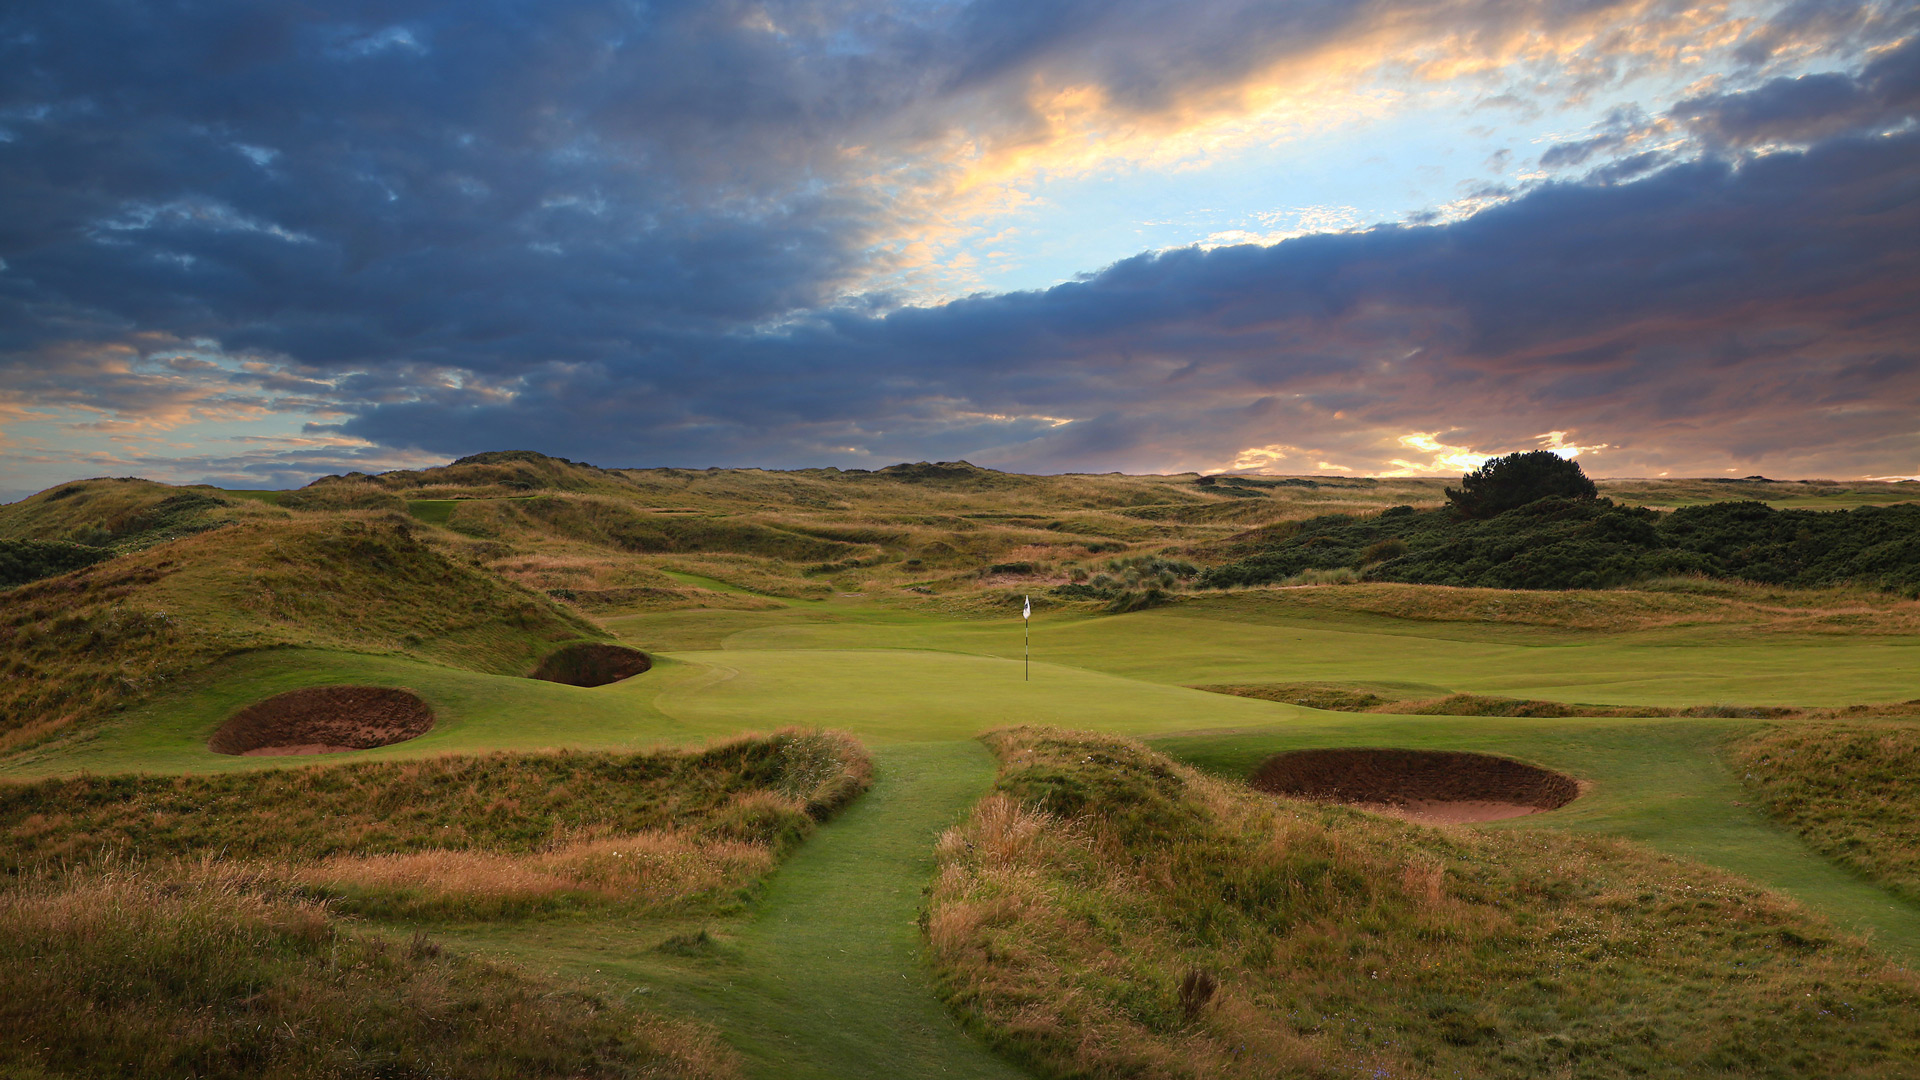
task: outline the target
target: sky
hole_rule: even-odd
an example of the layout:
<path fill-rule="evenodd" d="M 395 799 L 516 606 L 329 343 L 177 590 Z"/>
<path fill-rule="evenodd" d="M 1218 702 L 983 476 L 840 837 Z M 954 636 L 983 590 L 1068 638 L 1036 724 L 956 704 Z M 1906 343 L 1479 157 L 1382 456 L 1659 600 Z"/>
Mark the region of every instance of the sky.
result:
<path fill-rule="evenodd" d="M 343 0 L 330 4 L 72 0 L 0 10 L 0 499 L 101 474 L 250 488 L 297 486 L 323 474 L 418 467 L 489 449 L 531 449 L 612 467 L 860 467 L 954 458 L 1008 470 L 1454 476 L 1496 453 L 1552 448 L 1599 476 L 1911 477 L 1920 468 L 1920 3 L 1647 0 L 537 0 Z"/>

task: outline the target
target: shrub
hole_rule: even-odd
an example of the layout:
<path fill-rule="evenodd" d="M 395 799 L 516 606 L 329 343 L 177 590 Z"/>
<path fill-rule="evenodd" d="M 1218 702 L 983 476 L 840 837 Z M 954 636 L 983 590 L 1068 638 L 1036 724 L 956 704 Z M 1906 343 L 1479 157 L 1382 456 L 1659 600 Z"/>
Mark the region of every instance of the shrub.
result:
<path fill-rule="evenodd" d="M 1361 554 L 1360 563 L 1363 567 L 1390 560 L 1406 554 L 1409 550 L 1406 542 L 1396 537 L 1373 542 L 1365 548 Z"/>
<path fill-rule="evenodd" d="M 1482 519 L 1549 497 L 1591 500 L 1598 496 L 1595 486 L 1576 462 L 1547 450 L 1536 450 L 1493 458 L 1462 478 L 1461 487 L 1445 489 L 1448 503 L 1463 517 Z"/>
<path fill-rule="evenodd" d="M 112 552 L 96 545 L 72 541 L 0 540 L 0 588 L 8 588 L 90 566 L 112 556 Z"/>
<path fill-rule="evenodd" d="M 1447 508 L 1425 511 L 1397 508 L 1377 516 L 1329 515 L 1298 523 L 1251 556 L 1206 570 L 1198 584 L 1216 588 L 1284 581 L 1306 572 L 1365 567 L 1368 579 L 1421 584 L 1512 589 L 1609 588 L 1648 580 L 1702 575 L 1805 588 L 1852 584 L 1902 593 L 1920 588 L 1920 505 L 1866 507 L 1843 511 L 1777 510 L 1757 502 L 1717 503 L 1665 512 L 1618 505 L 1609 500 L 1554 496 L 1533 501 L 1489 519 L 1462 518 Z"/>

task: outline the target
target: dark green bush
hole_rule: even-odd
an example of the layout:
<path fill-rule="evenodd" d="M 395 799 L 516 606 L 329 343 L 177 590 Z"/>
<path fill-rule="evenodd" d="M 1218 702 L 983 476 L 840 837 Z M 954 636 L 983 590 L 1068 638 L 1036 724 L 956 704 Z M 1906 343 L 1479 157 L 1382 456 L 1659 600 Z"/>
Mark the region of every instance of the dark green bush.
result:
<path fill-rule="evenodd" d="M 1799 587 L 1857 585 L 1910 594 L 1920 592 L 1920 505 L 1866 507 L 1845 511 L 1777 510 L 1758 502 L 1715 503 L 1663 513 L 1597 499 L 1548 497 L 1483 520 L 1461 518 L 1451 509 L 1420 511 L 1397 507 L 1376 517 L 1333 515 L 1309 520 L 1256 555 L 1208 570 L 1198 581 L 1204 587 L 1264 584 L 1311 570 L 1365 566 L 1368 579 L 1437 585 L 1529 589 L 1607 588 L 1661 576 L 1696 574 Z M 1402 554 L 1386 556 L 1395 540 L 1406 546 Z"/>
<path fill-rule="evenodd" d="M 1545 498 L 1554 497 L 1592 501 L 1598 495 L 1595 486 L 1576 462 L 1548 450 L 1536 450 L 1493 458 L 1463 477 L 1460 489 L 1446 489 L 1447 502 L 1463 517 L 1488 518 Z"/>
<path fill-rule="evenodd" d="M 8 588 L 89 566 L 111 557 L 113 552 L 102 547 L 66 541 L 10 540 L 0 538 L 0 588 Z"/>

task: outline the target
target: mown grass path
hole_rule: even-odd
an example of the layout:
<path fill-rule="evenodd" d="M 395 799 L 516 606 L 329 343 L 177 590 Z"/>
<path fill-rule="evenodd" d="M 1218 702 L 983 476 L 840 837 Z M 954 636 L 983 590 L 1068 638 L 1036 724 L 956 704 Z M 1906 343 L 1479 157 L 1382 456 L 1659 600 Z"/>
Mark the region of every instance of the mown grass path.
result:
<path fill-rule="evenodd" d="M 750 1075 L 768 1080 L 887 1080 L 925 1077 L 958 1080 L 1018 1080 L 1025 1075 L 961 1031 L 935 996 L 917 919 L 934 869 L 934 841 L 989 789 L 996 766 L 981 743 L 964 741 L 876 746 L 877 777 L 872 789 L 815 834 L 778 870 L 744 919 L 706 923 L 720 943 L 709 957 L 664 955 L 656 946 L 674 927 L 589 920 L 426 928 L 437 937 L 558 975 L 583 977 L 613 996 L 657 1001 L 669 1011 L 711 1022 L 748 1061 Z"/>
<path fill-rule="evenodd" d="M 754 1075 L 784 1078 L 1013 1078 L 1025 1075 L 985 1050 L 958 1027 L 934 996 L 916 921 L 933 868 L 933 841 L 991 785 L 995 765 L 982 745 L 970 742 L 896 745 L 877 748 L 878 778 L 874 788 L 833 823 L 823 828 L 780 869 L 739 940 L 740 957 L 729 986 L 710 997 L 723 1030 L 754 1061 Z"/>

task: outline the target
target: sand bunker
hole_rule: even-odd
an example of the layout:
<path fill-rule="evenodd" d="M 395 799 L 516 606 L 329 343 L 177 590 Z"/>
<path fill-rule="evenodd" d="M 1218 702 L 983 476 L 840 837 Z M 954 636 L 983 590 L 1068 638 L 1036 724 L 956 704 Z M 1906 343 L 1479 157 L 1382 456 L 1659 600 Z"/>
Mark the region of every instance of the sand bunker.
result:
<path fill-rule="evenodd" d="M 329 753 L 365 749 L 409 740 L 426 733 L 433 725 L 433 712 L 423 700 L 406 690 L 360 686 L 328 686 L 291 691 L 262 700 L 234 715 L 210 738 L 209 747 L 216 753 L 255 756 Z"/>
<path fill-rule="evenodd" d="M 563 648 L 546 657 L 529 677 L 583 687 L 594 687 L 622 680 L 647 671 L 651 668 L 651 658 L 642 651 L 619 645 L 599 643 L 580 643 Z"/>
<path fill-rule="evenodd" d="M 1285 796 L 1341 803 L 1424 822 L 1456 823 L 1498 820 L 1560 808 L 1579 796 L 1580 786 L 1572 777 L 1510 759 L 1468 752 L 1379 749 L 1324 749 L 1289 752 L 1270 757 L 1250 776 L 1249 783 L 1258 790 Z"/>

